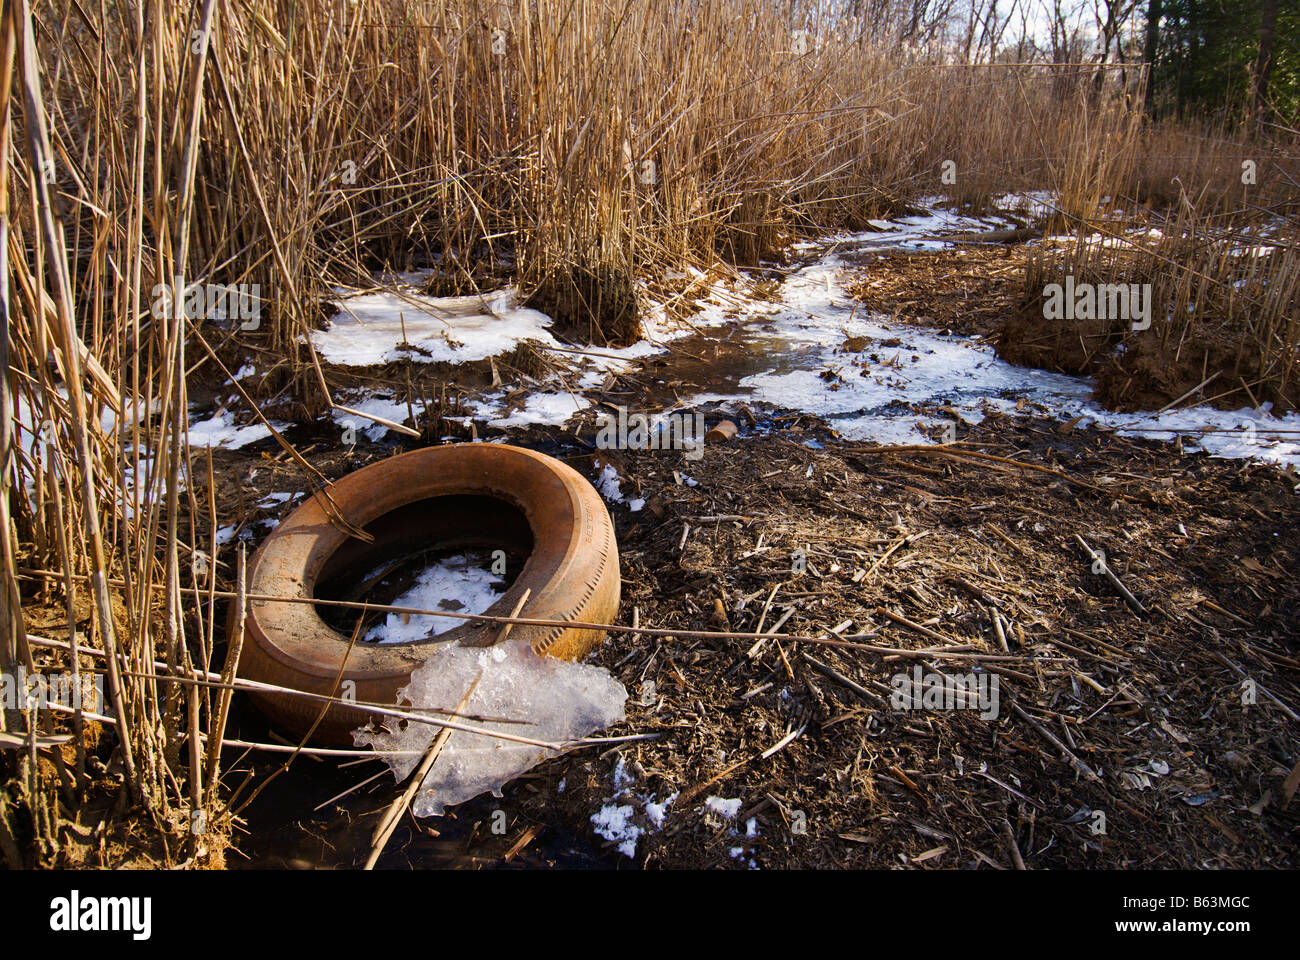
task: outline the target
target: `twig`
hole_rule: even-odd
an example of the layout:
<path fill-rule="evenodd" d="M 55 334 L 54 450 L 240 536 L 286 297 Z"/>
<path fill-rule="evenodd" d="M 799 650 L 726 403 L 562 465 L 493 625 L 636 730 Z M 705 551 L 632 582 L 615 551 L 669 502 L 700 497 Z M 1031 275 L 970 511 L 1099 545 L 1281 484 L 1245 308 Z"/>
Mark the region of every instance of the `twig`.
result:
<path fill-rule="evenodd" d="M 885 703 L 879 696 L 845 676 L 828 665 L 812 657 L 805 652 L 799 653 L 803 660 L 820 673 L 848 688 L 865 701 L 884 708 Z"/>
<path fill-rule="evenodd" d="M 1099 781 L 1103 779 L 1093 769 L 1081 760 L 1061 741 L 1012 700 L 1010 704 L 1013 711 L 1028 723 L 1041 736 L 1060 750 L 1072 767 L 1089 781 Z"/>
<path fill-rule="evenodd" d="M 998 643 L 1002 650 L 1009 653 L 1009 648 L 999 612 L 995 609 L 991 609 L 990 614 Z"/>
<path fill-rule="evenodd" d="M 1004 840 L 1016 869 L 1022 871 L 1027 870 L 1025 863 L 1014 836 L 1014 832 L 1008 819 L 1002 817 L 1000 824 Z"/>
<path fill-rule="evenodd" d="M 240 542 L 237 554 L 236 594 L 233 629 L 225 666 L 221 677 L 222 683 L 228 685 L 221 693 L 218 702 L 217 717 L 208 740 L 208 753 L 206 762 L 207 780 L 210 791 L 215 791 L 217 767 L 222 749 L 222 743 L 234 690 L 233 682 L 237 672 L 242 650 L 246 609 L 246 546 Z"/>
<path fill-rule="evenodd" d="M 445 727 L 435 737 L 415 771 L 402 795 L 391 804 L 384 818 L 376 829 L 370 853 L 363 870 L 372 870 L 402 816 L 409 807 L 415 795 L 421 788 L 428 773 L 454 731 Z M 482 671 L 479 676 L 474 679 L 456 707 L 456 711 L 463 710 L 482 678 Z"/>
<path fill-rule="evenodd" d="M 1146 614 L 1145 609 L 1133 594 L 1128 590 L 1111 569 L 1109 565 L 1102 556 L 1098 554 L 1076 533 L 1075 539 L 1085 552 L 1095 568 L 1100 564 L 1100 572 L 1105 575 L 1110 583 L 1134 612 L 1140 615 Z"/>
<path fill-rule="evenodd" d="M 1215 371 L 1198 385 L 1190 389 L 1157 411 L 1158 415 L 1176 406 L 1190 396 L 1203 388 L 1219 376 L 1222 371 Z"/>
<path fill-rule="evenodd" d="M 1030 470 L 1059 478 L 1076 485 L 1103 492 L 1102 488 L 1056 469 L 972 450 L 964 450 L 952 449 L 944 445 L 901 445 L 873 448 L 861 447 L 847 448 L 847 452 L 866 455 L 895 455 L 905 453 L 912 453 L 933 456 L 943 456 L 959 459 L 976 459 L 1024 470 Z"/>
<path fill-rule="evenodd" d="M 1222 663 L 1227 666 L 1242 678 L 1254 683 L 1257 690 L 1271 700 L 1294 721 L 1300 722 L 1300 716 L 1288 705 L 1261 684 L 1249 677 L 1247 673 L 1219 652 L 1215 651 L 1213 655 Z"/>

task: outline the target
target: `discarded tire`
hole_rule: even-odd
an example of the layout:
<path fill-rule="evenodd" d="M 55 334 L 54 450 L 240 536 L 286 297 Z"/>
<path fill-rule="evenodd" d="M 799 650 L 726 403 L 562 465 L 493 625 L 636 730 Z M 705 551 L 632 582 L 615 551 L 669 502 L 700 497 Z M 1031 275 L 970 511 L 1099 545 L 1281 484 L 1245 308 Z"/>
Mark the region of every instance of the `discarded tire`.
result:
<path fill-rule="evenodd" d="M 477 443 L 434 447 L 403 454 L 359 470 L 335 482 L 327 491 L 340 517 L 374 537 L 367 543 L 331 521 L 322 493 L 313 496 L 284 520 L 253 555 L 246 583 L 249 596 L 318 600 L 317 586 L 345 572 L 370 570 L 382 560 L 432 546 L 505 548 L 528 558 L 508 589 L 483 614 L 508 617 L 526 590 L 531 592 L 521 617 L 606 624 L 616 615 L 620 593 L 619 563 L 611 521 L 601 497 L 579 473 L 551 457 L 509 445 Z M 352 690 L 358 702 L 393 704 L 412 673 L 444 642 L 489 646 L 500 636 L 501 625 L 469 620 L 431 640 L 389 645 L 355 642 L 340 675 L 349 638 L 324 622 L 315 604 L 249 600 L 239 677 L 318 694 Z M 600 630 L 518 625 L 510 638 L 527 638 L 538 652 L 576 661 L 606 636 Z M 284 694 L 249 694 L 274 725 L 297 737 L 306 734 L 325 702 Z M 311 737 L 313 742 L 351 746 L 350 732 L 375 715 L 333 704 Z"/>

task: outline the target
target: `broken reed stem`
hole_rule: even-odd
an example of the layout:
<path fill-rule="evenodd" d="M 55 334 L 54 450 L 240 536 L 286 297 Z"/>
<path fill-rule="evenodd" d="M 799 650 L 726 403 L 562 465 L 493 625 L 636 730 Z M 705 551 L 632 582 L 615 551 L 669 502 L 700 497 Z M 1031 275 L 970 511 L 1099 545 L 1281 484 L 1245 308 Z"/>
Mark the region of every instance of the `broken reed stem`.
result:
<path fill-rule="evenodd" d="M 539 748 L 559 753 L 587 746 L 601 746 L 660 738 L 661 734 L 655 733 L 607 737 L 585 737 L 570 741 L 554 742 L 510 735 L 484 727 L 473 727 L 432 719 L 427 716 L 368 704 L 373 707 L 372 712 L 388 717 L 424 723 L 457 732 L 463 732 Z M 270 752 L 349 756 L 421 756 L 425 751 L 380 751 L 368 749 L 349 750 L 330 748 L 319 748 L 296 744 L 262 744 L 233 739 L 223 739 L 222 747 L 255 749 Z M 116 723 L 114 718 L 83 709 L 83 718 L 112 726 Z M 54 712 L 71 715 L 77 708 L 49 702 L 44 708 Z M 264 691 L 298 696 L 301 692 L 286 687 Z M 502 723 L 529 723 L 525 721 L 499 718 L 484 718 L 485 722 Z M 182 683 L 194 683 L 199 681 L 168 677 L 167 679 Z M 206 743 L 209 735 L 200 733 L 200 739 Z M 355 703 L 348 702 L 346 706 L 353 707 Z"/>
<path fill-rule="evenodd" d="M 282 597 L 260 594 L 245 594 L 248 603 L 269 603 L 278 602 L 320 605 L 400 614 L 438 616 L 494 624 L 584 629 L 667 638 L 673 637 L 728 640 L 772 640 L 824 645 L 897 656 L 914 657 L 942 656 L 982 660 L 1020 660 L 1024 657 L 980 653 L 967 650 L 946 651 L 934 647 L 917 650 L 870 645 L 851 640 L 777 633 L 687 630 L 668 628 L 655 628 L 581 621 L 569 621 L 466 613 L 351 601 Z M 900 624 L 914 627 L 927 635 L 945 642 L 952 642 L 942 635 L 899 617 Z M 21 575 L 46 577 L 54 575 L 48 571 L 20 568 Z M 211 591 L 215 597 L 234 598 L 234 591 Z M 450 642 L 432 637 L 431 643 Z M 885 615 L 891 619 L 897 617 L 885 610 Z M 870 637 L 875 633 L 850 635 Z"/>
<path fill-rule="evenodd" d="M 510 622 L 506 622 L 500 631 L 495 642 L 500 643 L 505 641 L 509 635 L 513 627 L 513 619 L 518 618 L 531 595 L 531 588 L 526 588 L 523 592 L 513 608 L 510 615 Z"/>
<path fill-rule="evenodd" d="M 17 564 L 11 530 L 9 508 L 11 481 L 13 425 L 10 391 L 10 357 L 9 180 L 12 125 L 10 106 L 15 45 L 14 19 L 0 7 L 0 569 L 7 572 L 15 569 Z M 16 578 L 5 576 L 0 588 L 5 593 L 0 606 L 0 671 L 11 672 L 19 658 L 19 637 L 23 634 L 21 599 Z M 0 733 L 8 729 L 11 711 L 0 706 Z"/>
<path fill-rule="evenodd" d="M 932 456 L 943 456 L 955 459 L 970 459 L 1003 465 L 1009 467 L 1033 471 L 1056 477 L 1076 485 L 1103 492 L 1102 488 L 1056 469 L 1036 464 L 1026 463 L 1009 458 L 967 449 L 952 449 L 946 445 L 900 445 L 880 447 L 859 447 L 847 448 L 848 452 L 861 455 L 893 455 L 908 453 Z"/>
<path fill-rule="evenodd" d="M 220 753 L 234 690 L 234 684 L 241 656 L 245 633 L 246 601 L 246 546 L 241 542 L 237 549 L 236 592 L 231 633 L 226 662 L 220 677 L 223 688 L 219 696 L 216 720 L 211 729 L 206 769 L 210 793 L 215 790 Z"/>
<path fill-rule="evenodd" d="M 1021 871 L 1028 870 L 1015 838 L 1013 829 L 1009 820 L 1004 817 L 1000 821 L 1001 832 L 1016 869 Z"/>
<path fill-rule="evenodd" d="M 1088 781 L 1098 781 L 1102 779 L 1093 769 L 1080 759 L 1061 741 L 1041 724 L 1025 712 L 1014 700 L 1009 702 L 1013 711 L 1024 720 L 1041 736 L 1060 751 L 1068 763 Z"/>
<path fill-rule="evenodd" d="M 297 753 L 310 756 L 379 759 L 387 757 L 407 757 L 424 756 L 425 750 L 395 751 L 355 748 L 300 747 L 294 744 L 276 744 L 227 738 L 223 742 L 223 747 L 273 753 Z M 546 747 L 564 753 L 590 746 L 607 746 L 614 744 L 659 739 L 663 734 L 652 733 L 612 737 L 590 737 Z M 110 726 L 115 726 L 115 718 L 87 711 L 84 715 L 86 719 Z M 57 713 L 70 714 L 74 708 L 59 704 L 49 704 L 48 709 Z M 48 742 L 56 747 L 66 741 L 61 739 Z M 38 738 L 38 746 L 44 748 L 40 741 L 47 738 Z M 547 746 L 540 742 L 530 745 Z M 201 735 L 206 742 L 208 735 Z"/>
<path fill-rule="evenodd" d="M 373 869 L 378 859 L 401 818 L 422 786 L 427 775 L 453 733 L 452 729 L 444 728 L 437 734 L 426 751 L 404 791 L 392 804 L 375 832 L 372 842 L 372 848 L 363 869 L 368 871 Z M 483 670 L 473 680 L 455 708 L 458 712 L 465 707 L 482 678 Z"/>
<path fill-rule="evenodd" d="M 173 291 L 171 325 L 169 332 L 169 372 L 172 388 L 169 456 L 166 463 L 165 626 L 167 661 L 173 668 L 189 660 L 182 629 L 184 614 L 180 580 L 178 522 L 182 459 L 188 448 L 189 416 L 185 372 L 186 318 L 187 299 L 182 288 Z M 181 182 L 177 200 L 172 276 L 184 279 L 188 266 L 191 223 L 199 148 L 199 136 L 203 104 L 202 96 L 215 6 L 214 0 L 204 0 L 197 37 L 197 62 L 191 75 L 188 114 L 181 164 Z M 198 805 L 202 799 L 201 766 L 197 736 L 198 715 L 197 692 L 191 689 L 188 710 L 191 775 L 190 790 L 192 802 Z M 179 701 L 173 694 L 183 692 L 169 687 L 163 718 L 165 730 L 169 732 L 167 753 L 173 753 L 177 737 Z"/>
<path fill-rule="evenodd" d="M 1122 582 L 1110 567 L 1106 560 L 1092 549 L 1080 535 L 1075 534 L 1075 539 L 1082 549 L 1095 570 L 1099 566 L 1102 573 L 1129 607 L 1138 615 L 1143 615 L 1147 612 L 1144 607 Z"/>

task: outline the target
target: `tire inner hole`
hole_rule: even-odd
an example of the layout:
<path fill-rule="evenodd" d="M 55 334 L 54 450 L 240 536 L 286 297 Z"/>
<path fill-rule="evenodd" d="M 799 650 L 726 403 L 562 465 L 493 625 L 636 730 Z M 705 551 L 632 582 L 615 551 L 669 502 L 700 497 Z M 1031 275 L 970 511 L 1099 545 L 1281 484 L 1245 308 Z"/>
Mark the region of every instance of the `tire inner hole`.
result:
<path fill-rule="evenodd" d="M 317 578 L 313 595 L 319 599 L 406 606 L 457 613 L 483 613 L 503 596 L 519 576 L 533 549 L 533 534 L 525 514 L 509 501 L 482 495 L 453 495 L 417 501 L 383 515 L 363 528 L 375 539 L 367 543 L 352 537 L 325 562 Z M 390 644 L 417 642 L 468 626 L 470 635 L 483 633 L 484 624 L 449 617 L 374 611 L 365 614 L 357 642 Z M 361 612 L 356 608 L 317 605 L 317 611 L 325 623 L 346 639 L 352 635 Z"/>

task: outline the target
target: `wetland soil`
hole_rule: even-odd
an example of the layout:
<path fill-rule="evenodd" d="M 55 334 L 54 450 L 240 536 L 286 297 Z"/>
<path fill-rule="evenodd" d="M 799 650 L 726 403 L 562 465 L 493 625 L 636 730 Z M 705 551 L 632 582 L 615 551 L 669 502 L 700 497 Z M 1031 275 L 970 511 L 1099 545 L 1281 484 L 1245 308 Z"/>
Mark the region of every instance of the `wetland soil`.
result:
<path fill-rule="evenodd" d="M 608 734 L 655 734 L 657 739 L 555 757 L 506 787 L 502 798 L 480 797 L 442 818 L 402 824 L 379 866 L 814 867 L 1110 868 L 1295 867 L 1300 805 L 1293 802 L 1300 684 L 1297 479 L 1265 465 L 1180 455 L 1175 446 L 1078 429 L 1026 412 L 961 429 L 956 447 L 891 453 L 839 441 L 814 418 L 746 408 L 709 411 L 709 422 L 731 413 L 743 435 L 691 462 L 672 452 L 594 451 L 591 430 L 532 427 L 508 438 L 562 458 L 592 478 L 598 458 L 619 470 L 623 496 L 646 498 L 642 511 L 613 503 L 625 587 L 619 623 L 683 631 L 758 632 L 827 638 L 832 629 L 861 646 L 615 633 L 592 657 L 628 686 L 628 718 Z M 245 812 L 248 834 L 237 833 L 229 866 L 355 867 L 364 861 L 375 819 L 395 795 L 392 778 L 379 764 L 301 758 Z M 997 669 L 998 711 L 894 709 L 895 676 L 917 667 L 951 676 Z M 270 456 L 245 450 L 217 454 L 219 483 L 238 484 L 249 498 L 286 484 Z M 637 842 L 631 858 L 593 831 L 592 814 L 620 806 Z M 362 448 L 307 457 L 326 476 L 340 475 L 391 451 Z M 1076 533 L 1098 552 L 1146 610 L 1134 614 L 1076 544 Z M 242 710 L 234 720 L 247 740 L 270 737 L 256 715 Z M 283 761 L 267 755 L 237 765 L 265 776 Z M 330 797 L 382 771 L 368 786 L 332 803 Z"/>

